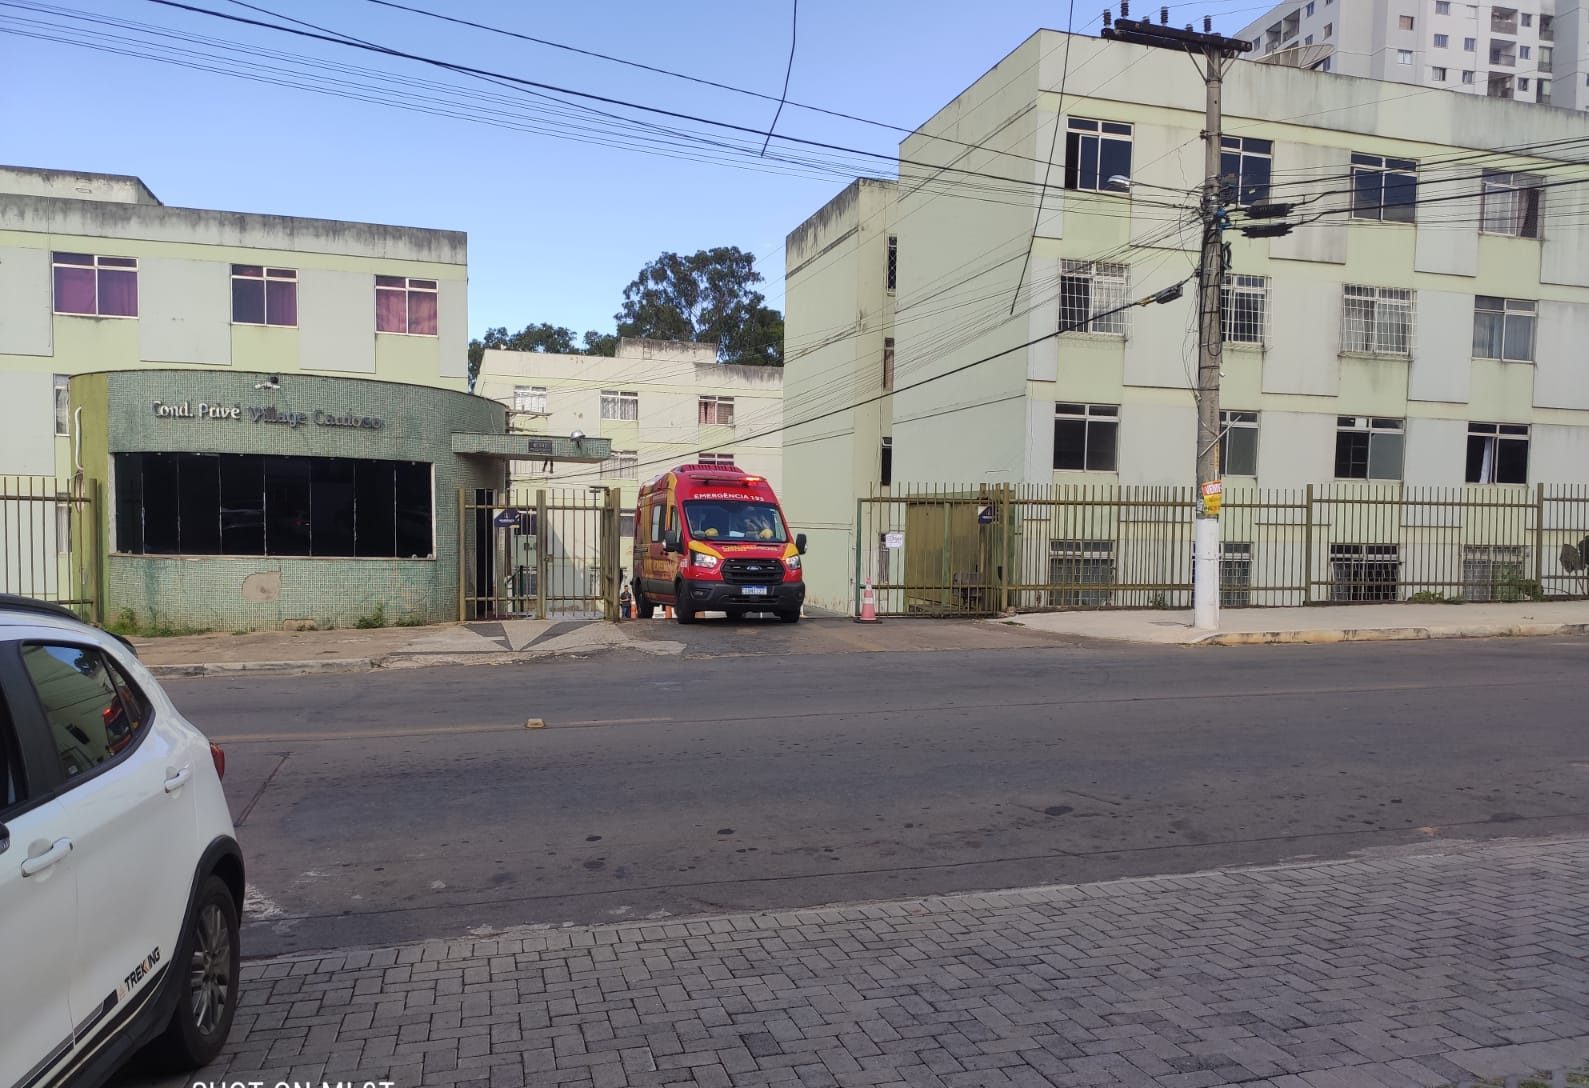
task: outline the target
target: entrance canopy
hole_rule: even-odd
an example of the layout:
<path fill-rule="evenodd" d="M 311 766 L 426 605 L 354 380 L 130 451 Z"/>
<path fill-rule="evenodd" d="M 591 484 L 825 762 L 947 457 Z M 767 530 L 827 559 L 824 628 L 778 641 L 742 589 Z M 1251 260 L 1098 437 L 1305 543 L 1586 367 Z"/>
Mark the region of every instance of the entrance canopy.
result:
<path fill-rule="evenodd" d="M 606 438 L 579 438 L 516 434 L 452 433 L 452 451 L 460 455 L 486 457 L 502 460 L 526 460 L 548 462 L 598 463 L 611 458 L 611 440 Z"/>

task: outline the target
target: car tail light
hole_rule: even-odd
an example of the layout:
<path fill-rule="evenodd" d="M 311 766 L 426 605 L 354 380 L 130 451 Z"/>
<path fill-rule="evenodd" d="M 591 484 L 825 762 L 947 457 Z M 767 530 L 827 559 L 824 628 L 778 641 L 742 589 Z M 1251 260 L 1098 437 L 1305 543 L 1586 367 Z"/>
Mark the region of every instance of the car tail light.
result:
<path fill-rule="evenodd" d="M 224 752 L 219 746 L 211 742 L 209 748 L 218 778 L 224 779 L 226 760 Z"/>

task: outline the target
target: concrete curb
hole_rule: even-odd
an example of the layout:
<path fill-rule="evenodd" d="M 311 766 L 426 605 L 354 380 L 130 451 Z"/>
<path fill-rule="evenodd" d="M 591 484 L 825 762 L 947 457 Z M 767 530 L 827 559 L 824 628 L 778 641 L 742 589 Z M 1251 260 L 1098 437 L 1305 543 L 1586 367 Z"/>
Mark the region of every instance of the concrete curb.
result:
<path fill-rule="evenodd" d="M 1197 646 L 1236 646 L 1282 644 L 1326 644 L 1350 642 L 1512 637 L 1540 637 L 1589 634 L 1589 623 L 1566 624 L 1505 624 L 1391 628 L 1329 629 L 1295 631 L 1237 632 L 1205 636 L 1187 644 Z"/>
<path fill-rule="evenodd" d="M 149 665 L 145 667 L 157 678 L 164 679 L 255 673 L 286 675 L 326 674 L 364 672 L 379 667 L 378 661 L 368 658 L 323 660 L 208 663 Z"/>

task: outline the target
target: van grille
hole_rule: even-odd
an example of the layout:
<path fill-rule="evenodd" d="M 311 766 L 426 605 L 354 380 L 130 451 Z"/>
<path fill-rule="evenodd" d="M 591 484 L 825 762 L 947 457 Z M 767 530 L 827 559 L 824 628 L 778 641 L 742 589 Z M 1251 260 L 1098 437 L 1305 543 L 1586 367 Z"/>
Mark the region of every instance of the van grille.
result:
<path fill-rule="evenodd" d="M 784 576 L 784 564 L 776 559 L 750 559 L 738 558 L 724 560 L 722 567 L 722 578 L 725 583 L 737 585 L 761 585 L 782 583 Z"/>

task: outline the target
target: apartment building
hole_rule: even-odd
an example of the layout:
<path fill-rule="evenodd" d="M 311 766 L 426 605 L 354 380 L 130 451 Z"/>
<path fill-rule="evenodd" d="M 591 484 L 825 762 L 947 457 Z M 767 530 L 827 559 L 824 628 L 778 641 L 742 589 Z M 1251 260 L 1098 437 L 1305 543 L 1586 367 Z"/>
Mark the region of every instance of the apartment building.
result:
<path fill-rule="evenodd" d="M 518 432 L 606 439 L 612 454 L 597 465 L 567 465 L 537 460 L 516 460 L 511 463 L 512 488 L 526 490 L 610 485 L 620 487 L 624 511 L 620 527 L 625 556 L 633 537 L 633 510 L 640 484 L 677 465 L 687 463 L 731 464 L 767 478 L 777 490 L 782 482 L 783 368 L 720 364 L 713 344 L 624 338 L 613 357 L 493 350 L 485 351 L 475 391 L 508 407 L 512 429 Z"/>
<path fill-rule="evenodd" d="M 801 424 L 880 385 L 874 338 L 892 342 L 889 469 L 893 483 L 1190 485 L 1194 471 L 1196 330 L 1194 291 L 1160 305 L 1128 306 L 1194 276 L 1200 232 L 1196 207 L 1203 169 L 1203 86 L 1194 69 L 1144 47 L 1041 30 L 900 144 L 900 179 L 886 220 L 894 317 L 858 322 L 853 286 L 877 278 L 878 242 L 863 243 L 833 203 L 792 237 L 786 323 L 790 344 L 825 344 L 826 355 L 790 353 L 786 454 L 787 493 L 844 488 L 849 505 L 884 483 L 870 439 L 845 417 Z M 1223 459 L 1228 487 L 1296 488 L 1342 484 L 1438 486 L 1484 494 L 1583 480 L 1589 452 L 1589 225 L 1577 211 L 1589 170 L 1571 149 L 1588 135 L 1578 114 L 1487 96 L 1408 94 L 1403 86 L 1282 66 L 1239 64 L 1225 77 L 1224 171 L 1235 226 L 1253 202 L 1293 202 L 1295 229 L 1282 238 L 1249 238 L 1232 228 L 1223 320 Z M 827 261 L 797 262 L 826 231 L 832 235 Z M 855 477 L 832 469 L 848 457 Z"/>
<path fill-rule="evenodd" d="M 1508 3 L 1465 3 L 1461 0 L 1299 0 L 1278 5 L 1236 35 L 1255 44 L 1247 59 L 1299 61 L 1313 70 L 1581 110 L 1589 106 L 1589 24 L 1576 6 L 1558 11 L 1555 0 L 1512 0 Z"/>

